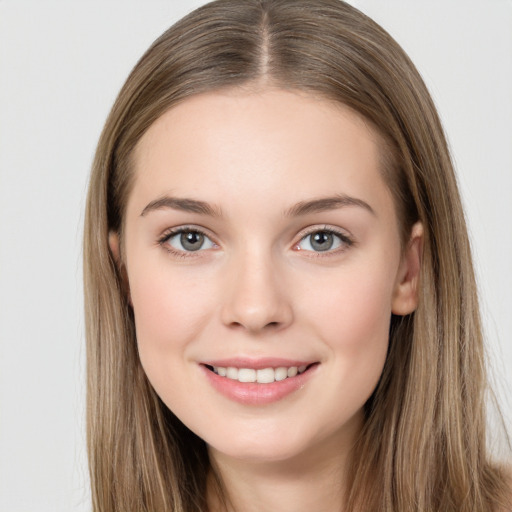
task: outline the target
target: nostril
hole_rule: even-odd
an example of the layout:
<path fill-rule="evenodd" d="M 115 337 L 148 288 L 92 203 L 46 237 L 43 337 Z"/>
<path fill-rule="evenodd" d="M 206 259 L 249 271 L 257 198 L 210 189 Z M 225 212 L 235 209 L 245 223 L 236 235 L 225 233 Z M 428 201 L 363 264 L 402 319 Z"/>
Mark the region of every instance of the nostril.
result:
<path fill-rule="evenodd" d="M 275 321 L 267 323 L 262 327 L 265 329 L 274 329 L 278 328 L 281 324 L 280 322 Z M 231 326 L 237 328 L 241 328 L 245 329 L 246 327 L 243 323 L 234 321 L 236 322 L 231 322 Z M 256 329 L 259 330 L 259 329 L 260 328 Z"/>
<path fill-rule="evenodd" d="M 253 333 L 263 331 L 272 332 L 276 332 L 280 329 L 289 325 L 293 318 L 291 306 L 287 299 L 281 298 L 273 300 L 272 297 L 259 297 L 257 293 L 252 295 L 243 297 L 234 295 L 228 298 L 222 306 L 221 315 L 221 320 L 224 325 L 236 330 L 242 328 Z"/>

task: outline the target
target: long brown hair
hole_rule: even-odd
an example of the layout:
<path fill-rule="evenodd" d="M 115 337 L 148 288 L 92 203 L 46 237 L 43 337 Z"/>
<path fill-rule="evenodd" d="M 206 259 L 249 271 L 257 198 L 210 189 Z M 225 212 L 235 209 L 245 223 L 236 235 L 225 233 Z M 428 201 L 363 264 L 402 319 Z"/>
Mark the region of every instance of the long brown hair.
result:
<path fill-rule="evenodd" d="M 133 316 L 123 284 L 123 268 L 115 262 L 108 245 L 109 232 L 122 233 L 125 209 L 133 180 L 132 151 L 143 134 L 157 118 L 174 105 L 197 93 L 255 83 L 300 90 L 350 106 L 372 123 L 386 141 L 382 169 L 394 197 L 404 241 L 413 223 L 420 219 L 425 229 L 419 307 L 412 315 L 392 318 L 389 353 L 379 385 L 365 407 L 366 422 L 353 454 L 348 510 L 397 512 L 426 511 L 490 512 L 508 506 L 505 471 L 492 464 L 486 451 L 485 399 L 486 375 L 477 293 L 464 216 L 444 133 L 433 102 L 417 70 L 397 43 L 373 21 L 341 0 L 219 0 L 199 8 L 166 31 L 141 58 L 124 85 L 107 120 L 99 142 L 93 166 L 87 202 L 84 242 L 84 266 L 87 351 L 87 435 L 94 511 L 204 512 L 206 478 L 209 464 L 204 442 L 187 429 L 164 405 L 149 384 L 138 359 Z"/>

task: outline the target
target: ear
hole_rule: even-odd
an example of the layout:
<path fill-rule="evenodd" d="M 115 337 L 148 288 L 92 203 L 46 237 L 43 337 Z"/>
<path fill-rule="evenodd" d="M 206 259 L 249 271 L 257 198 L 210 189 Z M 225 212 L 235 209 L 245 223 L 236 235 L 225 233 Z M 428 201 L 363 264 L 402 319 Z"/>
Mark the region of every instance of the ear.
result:
<path fill-rule="evenodd" d="M 119 233 L 112 231 L 110 231 L 109 234 L 108 242 L 110 250 L 115 261 L 117 266 L 120 267 L 121 263 L 120 254 L 120 246 Z"/>
<path fill-rule="evenodd" d="M 121 283 L 122 290 L 126 295 L 128 301 L 131 306 L 132 304 L 129 283 L 126 268 L 123 261 L 121 257 L 120 239 L 118 233 L 111 231 L 109 234 L 108 242 L 110 250 L 116 264 L 121 279 Z"/>
<path fill-rule="evenodd" d="M 404 252 L 397 276 L 392 302 L 392 313 L 396 315 L 403 316 L 411 313 L 417 308 L 418 302 L 418 291 L 420 278 L 421 262 L 424 234 L 422 222 L 418 222 L 413 225 L 410 238 Z"/>

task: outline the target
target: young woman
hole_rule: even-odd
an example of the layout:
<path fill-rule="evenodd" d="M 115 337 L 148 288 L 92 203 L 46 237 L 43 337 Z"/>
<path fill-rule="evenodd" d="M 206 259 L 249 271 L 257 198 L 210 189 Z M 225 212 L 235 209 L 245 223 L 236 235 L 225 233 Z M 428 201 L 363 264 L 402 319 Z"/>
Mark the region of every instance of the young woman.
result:
<path fill-rule="evenodd" d="M 122 89 L 101 136 L 91 176 L 85 227 L 85 284 L 88 351 L 88 441 L 94 511 L 455 511 L 502 511 L 511 508 L 508 475 L 486 452 L 485 413 L 486 377 L 476 290 L 463 212 L 442 128 L 426 87 L 408 57 L 382 28 L 340 0 L 219 0 L 196 10 L 162 35 L 142 57 Z"/>

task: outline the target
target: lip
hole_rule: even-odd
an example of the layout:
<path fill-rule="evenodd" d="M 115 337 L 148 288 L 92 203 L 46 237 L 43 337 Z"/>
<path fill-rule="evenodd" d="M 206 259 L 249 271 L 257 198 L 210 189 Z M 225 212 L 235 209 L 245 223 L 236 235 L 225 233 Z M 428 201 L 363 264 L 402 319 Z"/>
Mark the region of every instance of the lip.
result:
<path fill-rule="evenodd" d="M 315 373 L 319 363 L 315 361 L 303 361 L 286 359 L 266 358 L 255 360 L 242 358 L 226 359 L 204 362 L 200 363 L 200 368 L 214 389 L 229 399 L 245 405 L 267 405 L 283 399 L 295 392 L 303 388 Z M 297 366 L 308 365 L 307 370 L 300 374 L 283 380 L 265 384 L 257 383 L 244 383 L 220 376 L 210 370 L 207 366 L 246 368 L 258 369 Z"/>
<path fill-rule="evenodd" d="M 201 364 L 218 367 L 225 367 L 248 368 L 257 369 L 285 367 L 300 366 L 309 366 L 317 361 L 311 360 L 296 360 L 281 358 L 273 358 L 269 357 L 261 358 L 238 357 L 236 358 L 229 358 L 214 360 L 202 361 Z"/>

